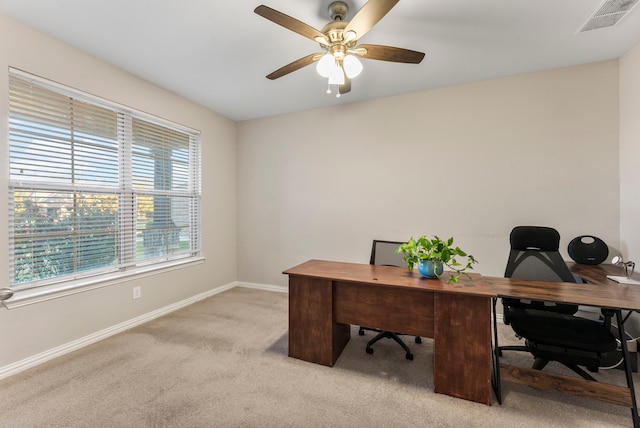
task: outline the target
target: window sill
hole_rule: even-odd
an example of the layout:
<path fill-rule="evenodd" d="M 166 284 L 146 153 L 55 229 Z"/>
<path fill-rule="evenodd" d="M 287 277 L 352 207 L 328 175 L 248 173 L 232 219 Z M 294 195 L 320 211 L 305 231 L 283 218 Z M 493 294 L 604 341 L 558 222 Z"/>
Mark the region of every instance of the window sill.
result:
<path fill-rule="evenodd" d="M 205 259 L 204 257 L 195 257 L 185 260 L 185 259 L 168 262 L 151 266 L 145 266 L 127 271 L 101 275 L 94 277 L 52 285 L 23 290 L 17 290 L 11 299 L 2 302 L 7 309 L 15 308 L 59 298 L 104 287 L 159 274 L 203 263 Z"/>

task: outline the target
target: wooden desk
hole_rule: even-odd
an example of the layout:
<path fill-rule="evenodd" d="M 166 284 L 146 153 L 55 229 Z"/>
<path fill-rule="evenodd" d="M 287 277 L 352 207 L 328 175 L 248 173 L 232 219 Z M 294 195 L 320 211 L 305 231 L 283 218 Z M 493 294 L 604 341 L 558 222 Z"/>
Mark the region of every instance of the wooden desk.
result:
<path fill-rule="evenodd" d="M 583 265 L 568 263 L 571 270 L 590 283 L 586 284 L 563 283 L 486 277 L 482 278 L 492 285 L 498 297 L 519 298 L 581 305 L 612 309 L 615 311 L 622 345 L 625 365 L 629 364 L 625 337 L 621 310 L 640 311 L 640 285 L 624 285 L 608 279 L 605 275 L 624 275 L 622 268 L 610 265 Z M 634 426 L 639 426 L 640 422 L 638 418 L 634 388 L 629 370 L 627 374 L 627 387 L 605 384 L 547 372 L 503 364 L 499 364 L 494 370 L 498 398 L 500 402 L 500 379 L 589 398 L 627 407 L 631 409 Z M 497 348 L 497 334 L 494 339 Z M 497 354 L 494 361 L 498 361 Z"/>
<path fill-rule="evenodd" d="M 426 279 L 404 268 L 312 260 L 282 272 L 289 275 L 289 356 L 328 366 L 334 364 L 350 338 L 350 324 L 401 332 L 434 339 L 434 392 L 491 405 L 491 301 L 496 295 L 495 291 L 485 283 L 478 274 L 472 275 L 472 280 L 461 278 L 458 284 L 449 284 L 444 281 Z"/>

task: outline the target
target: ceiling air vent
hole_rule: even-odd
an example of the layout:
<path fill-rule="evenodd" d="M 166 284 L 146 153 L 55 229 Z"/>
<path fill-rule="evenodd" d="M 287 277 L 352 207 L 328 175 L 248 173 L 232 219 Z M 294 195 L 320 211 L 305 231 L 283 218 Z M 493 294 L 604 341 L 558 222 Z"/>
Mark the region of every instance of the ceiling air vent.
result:
<path fill-rule="evenodd" d="M 639 0 L 604 0 L 578 31 L 579 32 L 585 32 L 587 31 L 615 26 L 625 16 L 632 10 Z"/>

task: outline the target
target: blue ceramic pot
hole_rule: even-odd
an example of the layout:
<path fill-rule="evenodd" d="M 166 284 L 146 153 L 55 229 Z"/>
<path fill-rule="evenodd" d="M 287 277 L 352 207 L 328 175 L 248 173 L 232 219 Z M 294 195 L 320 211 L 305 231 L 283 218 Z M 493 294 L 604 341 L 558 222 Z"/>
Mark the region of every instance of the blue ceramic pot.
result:
<path fill-rule="evenodd" d="M 443 273 L 443 265 L 441 261 L 436 262 L 429 260 L 420 260 L 418 264 L 418 269 L 421 274 L 427 278 L 436 278 Z"/>

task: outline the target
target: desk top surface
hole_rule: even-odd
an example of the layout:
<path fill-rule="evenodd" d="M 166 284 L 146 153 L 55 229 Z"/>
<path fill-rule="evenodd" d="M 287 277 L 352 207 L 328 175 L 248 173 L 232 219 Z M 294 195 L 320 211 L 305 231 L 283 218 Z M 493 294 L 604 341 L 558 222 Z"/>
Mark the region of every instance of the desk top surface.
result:
<path fill-rule="evenodd" d="M 591 284 L 606 285 L 610 285 L 615 284 L 615 282 L 607 278 L 607 275 L 620 276 L 626 276 L 622 266 L 609 264 L 588 265 L 571 262 L 566 262 L 567 265 L 573 273 L 579 276 Z M 640 272 L 635 272 L 630 278 L 640 281 Z"/>
<path fill-rule="evenodd" d="M 640 286 L 620 284 L 613 281 L 609 284 L 581 284 L 523 280 L 509 278 L 483 277 L 487 282 L 491 284 L 499 297 L 521 298 L 598 307 L 615 308 L 630 310 L 640 310 Z"/>
<path fill-rule="evenodd" d="M 588 282 L 587 284 L 565 283 L 538 281 L 522 280 L 508 278 L 482 277 L 491 283 L 499 297 L 525 298 L 529 299 L 608 308 L 618 308 L 628 310 L 640 310 L 640 285 L 621 284 L 607 278 L 607 275 L 624 275 L 621 267 L 609 264 L 593 265 L 585 265 L 567 262 L 570 270 Z M 640 279 L 639 274 L 634 274 L 631 278 Z"/>
<path fill-rule="evenodd" d="M 470 279 L 464 275 L 460 276 L 458 283 L 447 283 L 449 276 L 446 270 L 442 275 L 442 279 L 428 279 L 423 277 L 416 271 L 410 271 L 406 268 L 398 267 L 316 260 L 310 260 L 306 262 L 286 270 L 282 273 L 289 275 L 300 276 L 346 282 L 362 283 L 395 287 L 422 289 L 434 292 L 463 294 L 487 297 L 497 297 L 492 287 L 485 282 L 480 274 L 470 273 Z"/>
<path fill-rule="evenodd" d="M 441 276 L 445 279 L 425 279 L 417 272 L 405 268 L 318 260 L 311 260 L 284 271 L 283 274 L 328 279 L 337 281 L 376 284 L 395 287 L 422 289 L 435 292 L 464 294 L 489 297 L 501 297 L 524 298 L 590 306 L 640 311 L 640 286 L 620 284 L 606 278 L 606 275 L 621 275 L 621 268 L 613 265 L 581 265 L 567 262 L 572 271 L 588 281 L 588 284 L 580 284 L 522 280 L 499 277 L 489 277 L 474 273 L 470 273 L 471 279 L 461 276 L 460 283 L 446 283 L 447 271 Z M 632 278 L 640 280 L 640 274 L 636 273 Z"/>

